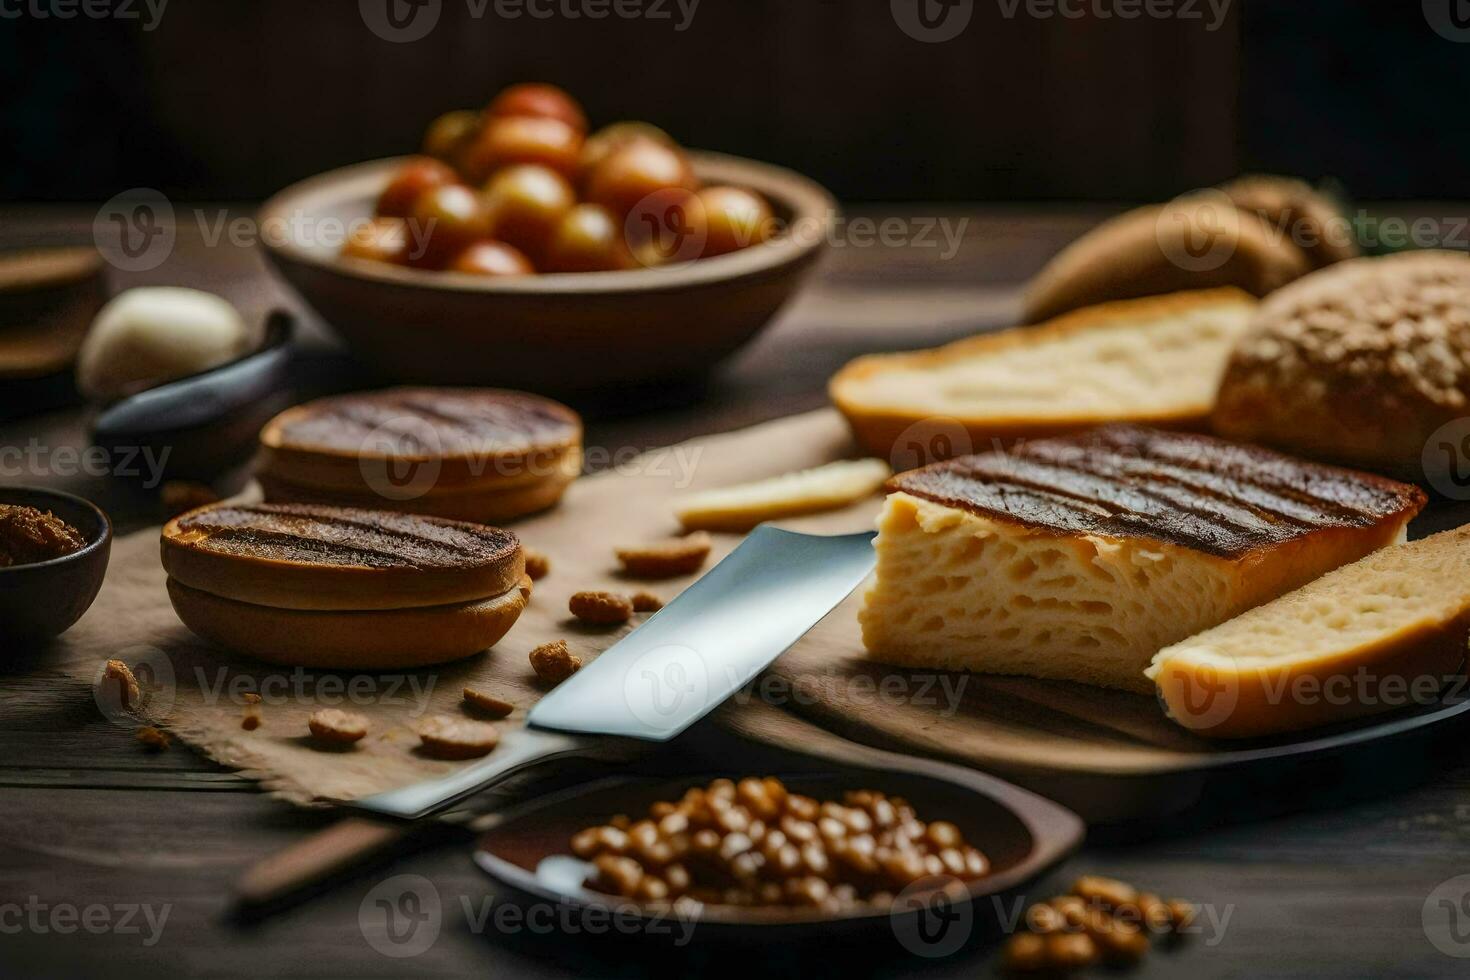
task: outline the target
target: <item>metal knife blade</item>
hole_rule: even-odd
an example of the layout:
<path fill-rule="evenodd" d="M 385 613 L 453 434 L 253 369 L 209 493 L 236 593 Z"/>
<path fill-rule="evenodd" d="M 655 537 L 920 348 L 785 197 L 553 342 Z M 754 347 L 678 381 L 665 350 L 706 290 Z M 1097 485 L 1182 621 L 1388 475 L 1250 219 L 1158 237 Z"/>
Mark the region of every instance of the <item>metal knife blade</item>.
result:
<path fill-rule="evenodd" d="M 614 735 L 657 741 L 671 739 L 740 689 L 843 600 L 874 569 L 873 531 L 837 536 L 815 536 L 760 525 L 720 563 L 652 617 L 540 700 L 527 716 L 530 726 L 567 732 Z"/>

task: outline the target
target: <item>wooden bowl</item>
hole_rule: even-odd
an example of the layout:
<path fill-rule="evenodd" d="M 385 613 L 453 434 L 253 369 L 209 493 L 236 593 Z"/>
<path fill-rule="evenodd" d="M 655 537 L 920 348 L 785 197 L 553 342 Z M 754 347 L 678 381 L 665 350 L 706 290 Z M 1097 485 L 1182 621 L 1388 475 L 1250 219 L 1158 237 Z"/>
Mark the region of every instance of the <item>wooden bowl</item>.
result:
<path fill-rule="evenodd" d="M 699 934 L 711 939 L 760 938 L 770 929 L 779 930 L 782 939 L 814 933 L 881 934 L 903 940 L 942 892 L 944 903 L 970 906 L 964 917 L 976 927 L 993 930 L 1002 902 L 1076 849 L 1083 837 L 1083 825 L 1075 815 L 1047 800 L 988 775 L 937 762 L 875 753 L 896 762 L 879 767 L 787 773 L 779 776 L 789 789 L 822 800 L 841 799 L 844 790 L 869 788 L 908 799 L 923 820 L 951 820 L 991 860 L 991 873 L 965 885 L 955 879 L 927 880 L 921 885 L 938 887 L 930 892 L 916 887 L 898 895 L 891 907 L 861 906 L 833 914 L 809 909 L 708 905 L 691 914 Z M 570 836 L 584 827 L 605 823 L 615 814 L 642 815 L 657 800 L 677 800 L 687 788 L 706 785 L 720 774 L 736 780 L 747 773 L 717 773 L 671 779 L 618 776 L 539 800 L 506 814 L 481 837 L 474 857 L 481 868 L 524 903 L 549 902 L 635 919 L 668 920 L 669 908 L 635 906 L 630 900 L 603 895 L 582 886 L 592 866 L 568 853 Z"/>
<path fill-rule="evenodd" d="M 48 561 L 0 568 L 0 642 L 0 647 L 12 642 L 45 640 L 69 629 L 91 605 L 100 588 L 109 562 L 112 528 L 105 513 L 89 501 L 67 493 L 26 487 L 0 487 L 0 503 L 32 507 L 51 512 L 80 532 L 88 543 L 79 551 Z"/>
<path fill-rule="evenodd" d="M 373 161 L 321 174 L 285 189 L 264 204 L 259 217 L 268 256 L 279 272 L 364 360 L 392 380 L 574 391 L 613 385 L 698 378 L 756 334 L 795 292 L 828 241 L 837 206 L 829 194 L 815 182 L 778 167 L 718 154 L 690 153 L 692 163 L 703 181 L 740 185 L 765 195 L 786 230 L 768 241 L 728 255 L 659 268 L 490 279 L 454 273 L 424 271 L 339 257 L 340 240 L 325 231 L 370 216 L 378 193 L 405 158 Z"/>

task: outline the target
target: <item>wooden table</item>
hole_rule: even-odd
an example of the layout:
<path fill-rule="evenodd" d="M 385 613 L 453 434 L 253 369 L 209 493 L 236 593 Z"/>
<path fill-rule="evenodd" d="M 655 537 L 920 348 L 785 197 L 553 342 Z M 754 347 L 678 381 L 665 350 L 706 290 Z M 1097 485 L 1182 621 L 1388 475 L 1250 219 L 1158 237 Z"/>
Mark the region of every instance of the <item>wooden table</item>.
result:
<path fill-rule="evenodd" d="M 291 809 L 178 744 L 157 756 L 142 753 L 130 734 L 100 717 L 89 690 L 48 670 L 43 656 L 0 674 L 0 976 L 171 975 L 318 977 L 642 975 L 653 968 L 701 972 L 744 961 L 764 975 L 807 970 L 972 976 L 992 973 L 995 944 L 978 938 L 953 958 L 918 958 L 882 935 L 866 948 L 792 944 L 727 950 L 558 934 L 475 926 L 491 894 L 460 842 L 428 848 L 375 868 L 283 914 L 250 923 L 231 918 L 227 889 L 244 867 L 324 825 L 329 816 Z M 1103 872 L 1206 903 L 1217 918 L 1230 915 L 1222 933 L 1152 957 L 1136 976 L 1250 977 L 1269 976 L 1399 977 L 1465 976 L 1470 964 L 1434 948 L 1420 918 L 1437 885 L 1470 871 L 1470 754 L 1452 744 L 1428 758 L 1384 754 L 1375 772 L 1344 780 L 1332 772 L 1304 772 L 1292 799 L 1262 802 L 1244 785 L 1235 800 L 1180 820 L 1171 833 L 1146 839 L 1098 839 L 1030 892 L 1036 900 L 1057 893 L 1079 872 Z M 592 421 L 589 446 L 648 447 L 820 406 L 825 378 L 846 359 L 865 350 L 923 346 L 1003 323 L 1015 309 L 1017 287 L 1053 250 L 1101 214 L 1077 209 L 913 209 L 884 212 L 855 208 L 852 216 L 968 219 L 959 250 L 843 242 L 804 294 L 694 402 Z M 248 246 L 208 245 L 193 212 L 181 208 L 184 221 L 174 255 L 156 271 L 115 276 L 115 284 L 184 283 L 218 291 L 255 316 L 278 304 L 299 309 Z M 440 933 L 429 949 L 411 958 L 388 958 L 367 943 L 359 927 L 359 907 L 405 873 L 431 879 L 441 900 Z M 82 445 L 84 416 L 77 406 L 16 416 L 57 391 L 25 387 L 0 393 L 0 445 Z M 0 247 L 88 241 L 90 210 L 12 210 L 0 215 Z M 87 478 L 40 471 L 2 479 L 71 488 L 105 500 L 123 527 L 141 526 L 152 518 L 151 501 Z M 362 381 L 309 321 L 303 386 L 340 387 Z M 1470 957 L 1469 901 L 1458 913 L 1465 939 L 1454 951 Z M 155 937 L 141 907 L 168 916 Z M 200 210 L 206 228 L 224 212 L 213 207 Z M 1464 889 L 1434 894 L 1464 901 Z"/>

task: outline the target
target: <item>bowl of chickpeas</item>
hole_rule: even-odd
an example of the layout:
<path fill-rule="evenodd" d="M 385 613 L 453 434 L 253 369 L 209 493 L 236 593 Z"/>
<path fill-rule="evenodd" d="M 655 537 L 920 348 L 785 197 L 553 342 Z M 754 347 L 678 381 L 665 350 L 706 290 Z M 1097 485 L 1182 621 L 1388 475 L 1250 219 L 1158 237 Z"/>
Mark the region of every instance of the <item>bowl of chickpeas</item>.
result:
<path fill-rule="evenodd" d="M 506 88 L 485 109 L 448 112 L 431 123 L 420 154 L 358 164 L 309 178 L 274 195 L 261 209 L 262 241 L 275 268 L 364 361 L 392 380 L 450 384 L 500 384 L 558 390 L 697 379 L 757 334 L 795 293 L 830 238 L 837 204 L 819 184 L 784 168 L 731 156 L 684 149 L 658 127 L 642 122 L 616 122 L 593 131 L 577 101 L 553 85 L 529 84 Z"/>
<path fill-rule="evenodd" d="M 849 771 L 673 779 L 620 777 L 583 787 L 567 797 L 534 803 L 506 817 L 482 836 L 475 858 L 485 872 L 526 898 L 615 913 L 639 921 L 690 924 L 728 935 L 731 928 L 871 926 L 874 920 L 900 935 L 935 901 L 958 905 L 1012 892 L 1068 854 L 1082 839 L 1082 822 L 1060 807 L 981 774 L 964 773 L 954 780 L 913 772 Z"/>

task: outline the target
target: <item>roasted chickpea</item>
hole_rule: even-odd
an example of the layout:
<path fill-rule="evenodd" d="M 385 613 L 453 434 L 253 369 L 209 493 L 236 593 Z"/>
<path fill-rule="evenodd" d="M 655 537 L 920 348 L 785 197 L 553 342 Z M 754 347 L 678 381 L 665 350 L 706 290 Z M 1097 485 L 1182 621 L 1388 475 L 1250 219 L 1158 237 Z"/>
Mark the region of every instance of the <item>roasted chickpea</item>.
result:
<path fill-rule="evenodd" d="M 378 198 L 376 209 L 378 216 L 408 218 L 420 197 L 429 190 L 457 183 L 459 178 L 455 171 L 442 161 L 427 157 L 415 157 L 398 170 Z"/>
<path fill-rule="evenodd" d="M 636 263 L 623 237 L 620 225 L 605 208 L 594 204 L 579 204 L 564 214 L 548 246 L 544 269 L 549 272 L 588 272 L 622 270 L 634 267 Z"/>
<path fill-rule="evenodd" d="M 414 241 L 409 258 L 410 264 L 428 268 L 442 268 L 456 256 L 477 241 L 490 237 L 489 217 L 480 196 L 464 185 L 452 184 L 429 189 L 416 201 L 409 219 L 409 232 Z"/>
<path fill-rule="evenodd" d="M 487 186 L 484 197 L 492 231 L 496 238 L 514 245 L 539 263 L 545 260 L 551 240 L 566 215 L 576 204 L 575 191 L 560 174 L 544 166 L 527 164 L 508 167 L 496 173 Z"/>
<path fill-rule="evenodd" d="M 688 160 L 679 150 L 651 141 L 634 141 L 614 151 L 591 171 L 587 181 L 586 196 L 588 200 L 606 207 L 617 217 L 625 217 L 645 198 L 660 190 L 680 190 L 692 192 L 698 188 L 698 181 Z"/>
<path fill-rule="evenodd" d="M 698 196 L 703 206 L 707 231 L 702 256 L 709 257 L 730 253 L 767 240 L 774 232 L 774 218 L 770 207 L 762 197 L 745 189 L 729 186 L 715 186 L 699 190 Z"/>
<path fill-rule="evenodd" d="M 529 275 L 535 272 L 534 266 L 524 253 L 512 246 L 500 241 L 482 241 L 473 244 L 460 253 L 449 266 L 451 271 L 487 277 Z"/>
<path fill-rule="evenodd" d="M 367 223 L 352 227 L 341 254 L 345 257 L 403 265 L 407 260 L 408 248 L 407 222 L 401 218 L 376 217 Z"/>
<path fill-rule="evenodd" d="M 452 166 L 457 166 L 462 153 L 476 137 L 482 125 L 481 114 L 472 110 L 454 110 L 441 115 L 432 122 L 426 131 L 422 151 L 427 156 L 432 157 Z"/>
<path fill-rule="evenodd" d="M 509 116 L 490 119 L 462 155 L 462 170 L 471 182 L 482 183 L 499 169 L 519 164 L 538 164 L 549 168 L 569 179 L 575 176 L 582 143 L 582 133 L 565 122 L 553 118 L 522 116 Z"/>
<path fill-rule="evenodd" d="M 587 119 L 583 110 L 574 98 L 561 88 L 547 83 L 521 83 L 506 88 L 491 102 L 486 111 L 487 117 L 538 117 L 558 120 L 581 132 L 585 132 L 587 128 Z"/>

